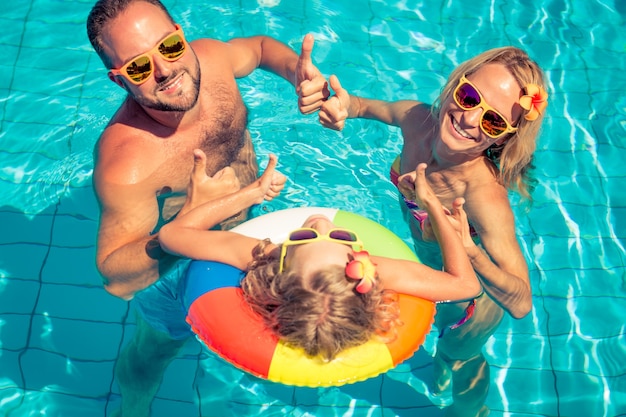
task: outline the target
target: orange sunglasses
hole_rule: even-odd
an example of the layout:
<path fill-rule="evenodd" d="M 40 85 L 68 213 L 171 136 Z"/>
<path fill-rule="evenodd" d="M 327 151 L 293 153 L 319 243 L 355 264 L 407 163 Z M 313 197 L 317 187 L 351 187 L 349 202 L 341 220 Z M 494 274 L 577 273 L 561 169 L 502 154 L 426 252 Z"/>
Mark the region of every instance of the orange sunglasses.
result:
<path fill-rule="evenodd" d="M 157 43 L 155 47 L 148 51 L 131 59 L 119 69 L 110 69 L 110 73 L 116 76 L 120 75 L 124 77 L 134 84 L 139 85 L 145 82 L 152 73 L 153 69 L 152 55 L 157 52 L 166 60 L 172 62 L 177 60 L 182 57 L 186 49 L 184 36 L 181 27 L 175 23 L 176 30 L 168 35 Z"/>

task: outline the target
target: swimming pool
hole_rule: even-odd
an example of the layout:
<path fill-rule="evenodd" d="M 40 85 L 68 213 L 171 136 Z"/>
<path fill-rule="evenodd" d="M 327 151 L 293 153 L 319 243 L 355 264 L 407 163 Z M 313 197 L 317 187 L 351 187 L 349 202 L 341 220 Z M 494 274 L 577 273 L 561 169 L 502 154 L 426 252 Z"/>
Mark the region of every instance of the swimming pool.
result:
<path fill-rule="evenodd" d="M 520 322 L 506 318 L 485 349 L 493 377 L 487 403 L 494 416 L 626 416 L 626 341 L 623 315 L 626 298 L 626 195 L 621 189 L 626 173 L 626 79 L 626 9 L 620 1 L 493 2 L 482 5 L 456 1 L 349 2 L 257 0 L 210 8 L 204 1 L 165 1 L 191 38 L 202 36 L 224 39 L 261 33 L 272 35 L 298 49 L 305 32 L 315 34 L 314 58 L 322 73 L 337 74 L 346 88 L 358 94 L 383 98 L 418 98 L 431 102 L 454 65 L 485 49 L 506 44 L 522 46 L 547 72 L 551 89 L 549 116 L 539 143 L 536 159 L 538 184 L 531 207 L 515 204 L 520 242 L 530 265 L 534 310 Z M 93 144 L 124 95 L 107 77 L 85 34 L 84 22 L 92 1 L 32 0 L 10 5 L 0 18 L 6 29 L 0 36 L 6 54 L 0 65 L 0 290 L 0 416 L 108 416 L 120 403 L 113 375 L 114 360 L 135 329 L 128 304 L 105 294 L 93 264 L 98 211 L 90 185 Z M 257 208 L 257 212 L 304 205 L 336 206 L 376 219 L 408 241 L 408 229 L 400 222 L 395 190 L 385 177 L 391 162 L 400 149 L 399 131 L 368 121 L 351 121 L 342 134 L 321 129 L 314 117 L 299 116 L 291 87 L 279 78 L 260 71 L 239 83 L 250 111 L 250 127 L 260 158 L 273 151 L 280 156 L 280 168 L 291 180 L 281 199 Z M 237 370 L 202 350 L 198 343 L 190 343 L 169 368 L 153 406 L 154 416 L 332 415 L 379 416 L 434 416 L 442 414 L 424 393 L 432 368 L 424 349 L 392 372 L 359 384 L 326 389 L 289 388 L 256 379 Z M 426 350 L 433 351 L 434 336 L 426 340 Z"/>

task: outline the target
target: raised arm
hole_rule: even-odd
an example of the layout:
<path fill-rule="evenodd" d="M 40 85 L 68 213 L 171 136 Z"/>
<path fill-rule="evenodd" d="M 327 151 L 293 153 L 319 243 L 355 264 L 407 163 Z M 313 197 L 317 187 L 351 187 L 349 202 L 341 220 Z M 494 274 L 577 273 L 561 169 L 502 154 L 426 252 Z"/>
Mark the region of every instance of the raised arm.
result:
<path fill-rule="evenodd" d="M 426 164 L 419 164 L 415 172 L 403 176 L 402 181 L 411 183 L 415 190 L 415 198 L 420 207 L 427 211 L 436 238 L 442 252 L 444 268 L 441 272 L 420 263 L 382 258 L 379 262 L 379 274 L 385 286 L 398 292 L 409 294 L 436 301 L 460 300 L 474 297 L 480 293 L 481 287 L 467 254 L 462 240 L 465 234 L 469 235 L 469 226 L 463 206 L 464 201 L 460 198 L 456 203 L 452 214 L 443 207 L 427 182 L 425 176 Z M 453 223 L 460 225 L 461 237 Z"/>
<path fill-rule="evenodd" d="M 314 43 L 313 35 L 308 34 L 304 38 L 300 55 L 282 42 L 267 36 L 256 36 L 245 38 L 234 38 L 227 43 L 230 47 L 229 54 L 235 76 L 242 77 L 251 73 L 254 69 L 259 68 L 272 72 L 286 79 L 294 86 L 299 97 L 299 108 L 302 113 L 307 114 L 318 110 L 329 95 L 328 87 L 326 79 L 312 62 L 311 55 Z"/>
<path fill-rule="evenodd" d="M 366 98 L 350 95 L 341 85 L 338 78 L 333 74 L 330 78 L 330 85 L 335 94 L 326 101 L 322 106 L 320 110 L 319 117 L 320 122 L 324 127 L 336 130 L 342 130 L 345 124 L 345 120 L 349 118 L 363 118 L 376 120 L 389 125 L 398 126 L 402 126 L 412 109 L 422 103 L 412 100 L 386 101 Z"/>

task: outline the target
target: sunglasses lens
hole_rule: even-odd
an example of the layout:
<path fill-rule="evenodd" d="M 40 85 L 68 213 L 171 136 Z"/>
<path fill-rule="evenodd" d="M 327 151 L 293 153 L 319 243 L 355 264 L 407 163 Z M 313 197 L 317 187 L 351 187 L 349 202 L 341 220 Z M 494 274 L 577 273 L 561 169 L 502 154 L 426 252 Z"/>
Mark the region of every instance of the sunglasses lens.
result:
<path fill-rule="evenodd" d="M 471 109 L 477 106 L 480 102 L 480 96 L 477 90 L 469 84 L 465 83 L 459 86 L 455 92 L 455 96 L 457 101 L 459 105 L 465 109 Z"/>
<path fill-rule="evenodd" d="M 492 137 L 499 136 L 507 130 L 507 122 L 499 115 L 492 110 L 488 110 L 483 114 L 482 121 L 482 126 L 485 132 Z"/>
<path fill-rule="evenodd" d="M 151 65 L 151 61 L 147 55 L 144 55 L 137 58 L 128 65 L 126 69 L 126 73 L 128 74 L 129 78 L 138 83 L 141 82 L 150 76 L 152 70 Z"/>
<path fill-rule="evenodd" d="M 345 230 L 333 230 L 329 235 L 329 237 L 333 239 L 338 240 L 349 242 L 356 242 L 357 238 L 355 234 L 349 231 Z"/>
<path fill-rule="evenodd" d="M 318 236 L 317 232 L 314 230 L 301 229 L 299 230 L 293 231 L 289 236 L 289 240 L 294 241 L 300 241 L 314 239 Z"/>
<path fill-rule="evenodd" d="M 159 51 L 164 58 L 168 60 L 173 60 L 177 59 L 184 53 L 185 49 L 185 45 L 183 40 L 181 36 L 177 34 L 173 34 L 164 40 L 159 46 Z"/>

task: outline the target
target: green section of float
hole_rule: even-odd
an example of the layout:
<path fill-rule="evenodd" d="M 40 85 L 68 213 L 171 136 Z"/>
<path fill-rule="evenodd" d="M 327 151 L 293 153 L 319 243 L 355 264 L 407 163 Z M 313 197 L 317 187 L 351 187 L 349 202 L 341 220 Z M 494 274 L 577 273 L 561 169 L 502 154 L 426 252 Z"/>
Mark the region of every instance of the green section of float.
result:
<path fill-rule="evenodd" d="M 364 243 L 364 249 L 370 253 L 379 256 L 417 261 L 419 260 L 411 248 L 401 239 L 388 229 L 377 223 L 369 219 L 359 215 L 341 210 L 339 210 L 336 215 L 333 221 L 336 225 L 356 232 L 359 237 Z"/>

